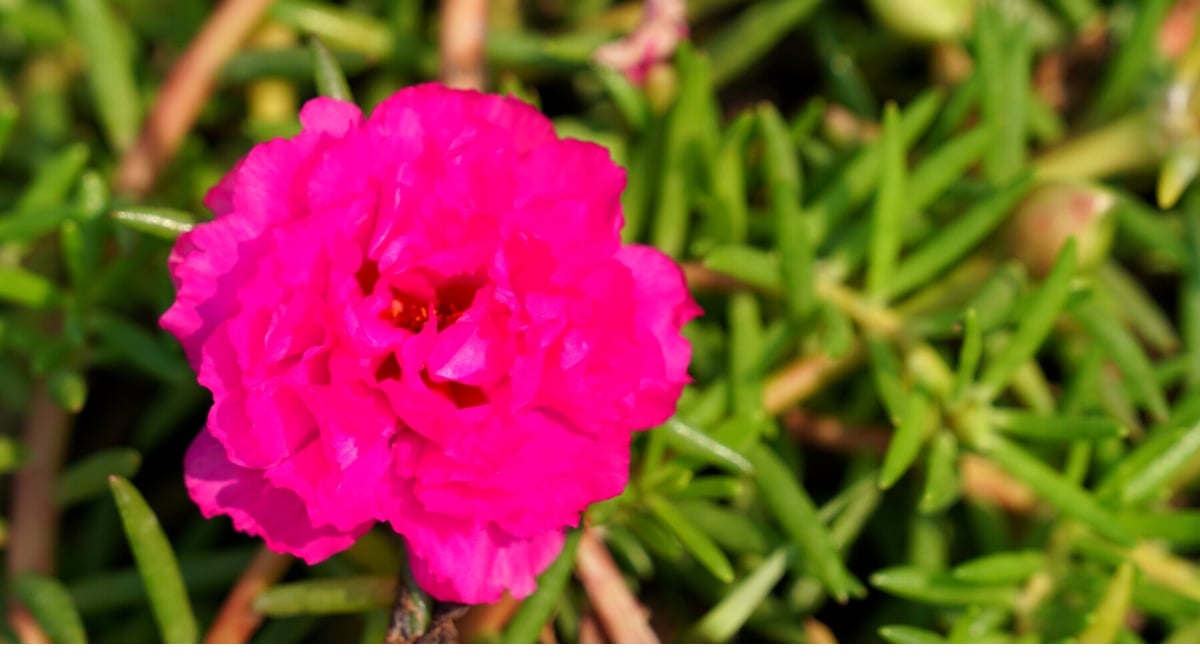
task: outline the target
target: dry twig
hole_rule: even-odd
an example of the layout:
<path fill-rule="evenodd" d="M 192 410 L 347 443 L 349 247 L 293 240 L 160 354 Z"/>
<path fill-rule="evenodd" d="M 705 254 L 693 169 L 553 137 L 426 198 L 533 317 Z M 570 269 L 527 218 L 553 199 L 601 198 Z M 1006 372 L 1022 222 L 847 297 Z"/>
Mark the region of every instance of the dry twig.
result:
<path fill-rule="evenodd" d="M 488 0 L 443 0 L 441 8 L 440 43 L 441 67 L 441 79 L 448 86 L 454 88 L 480 90 L 484 89 L 484 54 L 487 26 Z"/>
<path fill-rule="evenodd" d="M 257 596 L 282 578 L 293 561 L 292 557 L 275 553 L 261 546 L 226 599 L 204 640 L 207 644 L 244 644 L 254 633 L 262 622 L 262 616 L 253 609 L 254 602 Z"/>
<path fill-rule="evenodd" d="M 160 172 L 174 155 L 198 116 L 209 94 L 219 69 L 251 32 L 271 4 L 271 0 L 225 0 L 211 15 L 169 74 L 146 119 L 136 144 L 124 157 L 118 169 L 115 189 L 129 196 L 142 197 L 152 189 Z"/>
<path fill-rule="evenodd" d="M 53 574 L 57 540 L 58 508 L 54 495 L 55 480 L 64 459 L 67 440 L 72 420 L 70 415 L 55 402 L 44 384 L 39 383 L 33 390 L 23 437 L 30 458 L 14 476 L 11 522 L 7 550 L 7 572 L 11 581 L 23 573 Z M 13 599 L 8 610 L 9 624 L 23 643 L 48 643 L 48 639 L 32 617 Z"/>
<path fill-rule="evenodd" d="M 609 638 L 615 643 L 644 644 L 659 643 L 659 639 L 648 623 L 648 613 L 630 592 L 608 550 L 590 527 L 584 531 L 576 556 L 575 571 L 588 596 L 595 613 Z M 581 627 L 581 641 L 583 641 L 583 628 Z"/>

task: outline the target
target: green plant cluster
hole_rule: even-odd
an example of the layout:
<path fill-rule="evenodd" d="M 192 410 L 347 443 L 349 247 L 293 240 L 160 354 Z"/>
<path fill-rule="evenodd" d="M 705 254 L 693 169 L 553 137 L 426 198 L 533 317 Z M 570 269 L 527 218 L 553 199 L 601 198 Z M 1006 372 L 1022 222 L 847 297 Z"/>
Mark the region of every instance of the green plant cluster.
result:
<path fill-rule="evenodd" d="M 1020 0 L 871 2 L 696 0 L 689 3 L 690 39 L 641 86 L 592 62 L 591 53 L 634 27 L 636 2 L 493 2 L 485 60 L 493 87 L 541 105 L 564 134 L 599 142 L 628 170 L 624 239 L 654 245 L 681 261 L 705 315 L 688 326 L 694 380 L 669 423 L 636 437 L 629 488 L 585 516 L 665 642 L 1200 642 L 1200 196 L 1187 189 L 1200 164 L 1191 105 L 1200 48 L 1170 54 L 1160 43 L 1173 1 Z M 120 191 L 115 176 L 168 72 L 212 10 L 208 1 L 174 0 L 168 13 L 149 0 L 0 1 L 0 556 L 13 556 L 12 512 L 27 477 L 47 474 L 52 573 L 16 573 L 0 586 L 0 602 L 21 602 L 53 641 L 197 642 L 257 547 L 223 520 L 204 521 L 182 490 L 181 460 L 209 405 L 179 350 L 154 322 L 174 298 L 164 263 L 174 237 L 206 217 L 202 195 L 254 142 L 295 132 L 297 103 L 318 93 L 374 104 L 397 88 L 437 76 L 437 4 L 405 0 L 276 0 L 263 27 L 223 68 L 195 127 L 144 199 Z M 253 641 L 380 641 L 386 632 L 401 556 L 394 535 L 379 527 L 350 550 L 314 567 L 297 566 L 252 602 L 266 620 Z M 574 531 L 560 557 L 509 621 L 474 640 L 532 642 L 549 626 L 560 641 L 578 641 L 597 610 L 572 570 L 582 531 Z M 1056 57 L 1067 102 L 1049 100 L 1038 75 Z M 19 636 L 0 620 L 0 642 Z"/>

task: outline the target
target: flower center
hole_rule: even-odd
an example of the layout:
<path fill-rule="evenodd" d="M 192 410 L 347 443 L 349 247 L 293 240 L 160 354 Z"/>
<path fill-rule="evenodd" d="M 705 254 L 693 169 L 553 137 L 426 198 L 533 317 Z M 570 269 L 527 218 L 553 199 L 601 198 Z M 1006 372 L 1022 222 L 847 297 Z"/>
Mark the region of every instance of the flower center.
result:
<path fill-rule="evenodd" d="M 384 320 L 415 333 L 420 331 L 432 315 L 435 319 L 438 332 L 457 321 L 470 306 L 478 287 L 473 281 L 460 280 L 452 281 L 438 289 L 432 302 L 394 288 L 390 288 L 391 303 L 379 314 Z"/>

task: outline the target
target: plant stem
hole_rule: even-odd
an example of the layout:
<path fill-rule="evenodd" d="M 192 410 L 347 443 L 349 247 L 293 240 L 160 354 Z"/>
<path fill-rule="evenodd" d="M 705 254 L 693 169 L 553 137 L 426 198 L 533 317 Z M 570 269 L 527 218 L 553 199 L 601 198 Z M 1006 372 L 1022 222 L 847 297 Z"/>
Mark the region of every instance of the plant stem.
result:
<path fill-rule="evenodd" d="M 649 624 L 646 611 L 629 590 L 621 576 L 620 572 L 607 549 L 591 528 L 584 531 L 576 556 L 576 575 L 586 592 L 599 621 L 608 636 L 616 644 L 657 644 L 660 640 Z"/>
<path fill-rule="evenodd" d="M 134 147 L 124 155 L 117 172 L 116 190 L 139 199 L 151 190 L 162 170 L 175 153 L 195 121 L 208 97 L 219 69 L 249 35 L 271 4 L 272 0 L 225 0 L 209 17 L 180 59 L 175 64 L 166 79 L 147 117 Z"/>
<path fill-rule="evenodd" d="M 441 9 L 440 41 L 441 79 L 448 87 L 481 91 L 484 87 L 484 59 L 488 11 L 488 0 L 442 0 Z"/>
<path fill-rule="evenodd" d="M 10 582 L 26 571 L 49 575 L 54 572 L 58 522 L 58 509 L 54 494 L 55 480 L 65 456 L 66 443 L 70 430 L 71 416 L 54 401 L 45 385 L 39 382 L 34 388 L 23 437 L 31 459 L 14 475 L 12 509 L 7 556 L 7 570 Z M 44 643 L 48 641 L 31 616 L 14 601 L 10 603 L 9 622 L 24 643 Z"/>
<path fill-rule="evenodd" d="M 262 622 L 262 615 L 255 611 L 253 605 L 258 595 L 281 579 L 293 561 L 292 557 L 275 553 L 261 546 L 228 596 L 204 639 L 205 644 L 243 644 L 250 638 Z"/>

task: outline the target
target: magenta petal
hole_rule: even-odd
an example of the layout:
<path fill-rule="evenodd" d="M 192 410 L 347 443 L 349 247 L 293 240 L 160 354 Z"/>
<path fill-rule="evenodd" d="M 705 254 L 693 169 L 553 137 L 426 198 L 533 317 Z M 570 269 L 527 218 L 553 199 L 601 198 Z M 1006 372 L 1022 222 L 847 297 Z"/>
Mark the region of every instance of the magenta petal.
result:
<path fill-rule="evenodd" d="M 385 520 L 408 541 L 418 581 L 442 600 L 475 603 L 528 594 L 588 505 L 619 494 L 628 480 L 631 433 L 667 420 L 688 378 L 690 346 L 679 330 L 699 312 L 676 265 L 656 249 L 621 246 L 623 171 L 600 145 L 557 138 L 550 120 L 518 100 L 429 84 L 402 89 L 379 104 L 366 121 L 351 103 L 314 99 L 300 112 L 300 135 L 259 144 L 222 179 L 206 200 L 219 217 L 179 237 L 168 264 L 178 295 L 160 323 L 178 338 L 202 385 L 214 395 L 206 427 L 186 454 L 188 491 L 206 516 L 229 515 L 239 530 L 263 537 L 269 547 L 316 562 L 346 547 L 375 521 Z"/>
<path fill-rule="evenodd" d="M 288 553 L 301 558 L 311 565 L 351 546 L 372 524 L 366 523 L 349 531 L 341 531 L 327 527 L 317 528 L 309 521 L 304 501 L 294 493 L 270 485 L 259 472 L 234 465 L 226 457 L 224 447 L 204 429 L 191 445 L 185 458 L 185 484 L 191 497 L 206 518 L 222 515 L 230 516 L 237 530 L 263 538 L 270 549 L 279 553 Z"/>
<path fill-rule="evenodd" d="M 533 537 L 521 538 L 509 534 L 492 525 L 476 526 L 470 524 L 426 525 L 404 528 L 412 570 L 419 585 L 433 597 L 443 600 L 456 600 L 470 605 L 495 601 L 506 591 L 516 598 L 524 598 L 536 589 L 536 578 L 561 551 L 565 536 L 562 529 L 551 530 Z"/>

